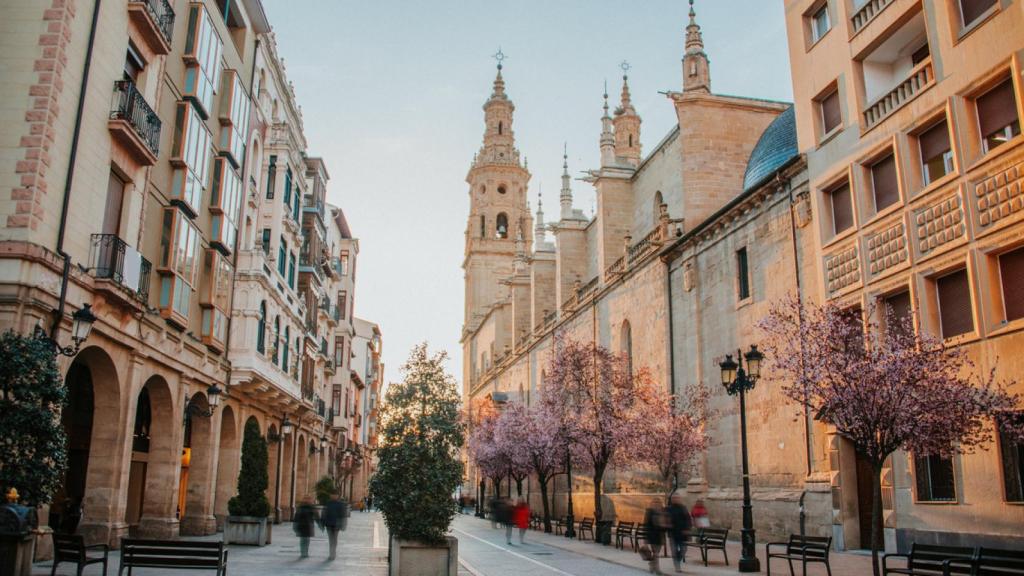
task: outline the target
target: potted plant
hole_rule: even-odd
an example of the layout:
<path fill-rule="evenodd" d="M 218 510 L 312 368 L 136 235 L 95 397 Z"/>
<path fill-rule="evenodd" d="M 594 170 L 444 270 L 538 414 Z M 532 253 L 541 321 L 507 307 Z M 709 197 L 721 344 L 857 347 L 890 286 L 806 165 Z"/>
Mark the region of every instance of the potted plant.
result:
<path fill-rule="evenodd" d="M 389 576 L 411 574 L 437 576 L 457 576 L 457 539 L 446 534 L 457 510 L 453 495 L 462 478 L 463 467 L 458 455 L 463 442 L 463 432 L 459 411 L 459 398 L 454 378 L 444 370 L 445 353 L 429 354 L 425 342 L 413 348 L 409 359 L 403 367 L 404 380 L 389 387 L 382 409 L 380 444 L 377 470 L 370 482 L 370 493 L 382 512 L 390 534 Z"/>
<path fill-rule="evenodd" d="M 0 368 L 0 415 L 0 489 L 7 503 L 0 505 L 0 522 L 4 527 L 0 537 L 0 574 L 30 575 L 37 536 L 44 532 L 36 526 L 37 508 L 48 504 L 63 479 L 66 466 L 66 435 L 61 423 L 61 413 L 66 401 L 66 391 L 57 367 L 52 340 L 25 336 L 9 331 L 0 336 L 0 357 L 5 358 Z"/>
<path fill-rule="evenodd" d="M 270 512 L 270 505 L 266 495 L 268 484 L 268 453 L 266 441 L 260 432 L 258 423 L 250 418 L 245 427 L 242 448 L 241 466 L 238 478 L 238 494 L 230 499 L 228 503 L 229 515 L 225 521 L 224 536 L 225 543 L 263 546 L 270 543 L 270 532 L 267 520 Z"/>

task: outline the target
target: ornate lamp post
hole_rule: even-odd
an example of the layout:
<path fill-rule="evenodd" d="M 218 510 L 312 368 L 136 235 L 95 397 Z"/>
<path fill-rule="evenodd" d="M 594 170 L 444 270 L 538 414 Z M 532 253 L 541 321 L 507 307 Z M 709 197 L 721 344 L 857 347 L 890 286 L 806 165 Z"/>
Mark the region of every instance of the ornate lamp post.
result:
<path fill-rule="evenodd" d="M 568 442 L 566 448 L 566 458 L 567 480 L 568 486 L 566 524 L 565 537 L 569 538 L 573 538 L 577 535 L 574 526 L 573 497 L 573 485 L 571 461 L 571 455 Z"/>
<path fill-rule="evenodd" d="M 274 524 L 280 524 L 280 505 L 281 480 L 280 475 L 284 437 L 291 433 L 293 425 L 289 420 L 287 414 L 283 418 L 280 424 L 280 432 L 275 436 L 268 438 L 278 443 L 276 462 L 274 506 L 274 515 L 275 513 Z"/>
<path fill-rule="evenodd" d="M 753 388 L 760 375 L 760 363 L 764 355 L 758 351 L 756 346 L 751 345 L 750 350 L 744 354 L 737 350 L 737 362 L 729 354 L 720 364 L 723 385 L 730 395 L 739 395 L 740 401 L 741 444 L 742 462 L 743 494 L 741 540 L 741 557 L 738 566 L 740 572 L 760 572 L 760 564 L 755 552 L 755 533 L 753 522 L 750 492 L 745 407 L 745 392 Z M 747 362 L 747 370 L 745 371 L 742 364 L 744 358 Z"/>
<path fill-rule="evenodd" d="M 211 384 L 206 390 L 208 405 L 207 409 L 202 409 L 195 405 L 191 401 L 194 396 L 186 395 L 185 400 L 185 415 L 186 419 L 195 416 L 208 418 L 212 416 L 219 404 L 221 396 L 223 392 L 216 384 Z"/>
<path fill-rule="evenodd" d="M 34 337 L 48 342 L 58 354 L 71 357 L 75 356 L 79 350 L 81 345 L 88 337 L 97 318 L 91 310 L 91 304 L 83 304 L 81 308 L 72 314 L 73 321 L 71 334 L 73 345 L 61 346 L 55 338 L 59 320 L 55 321 L 53 333 L 48 335 L 41 326 L 37 325 L 34 332 Z"/>

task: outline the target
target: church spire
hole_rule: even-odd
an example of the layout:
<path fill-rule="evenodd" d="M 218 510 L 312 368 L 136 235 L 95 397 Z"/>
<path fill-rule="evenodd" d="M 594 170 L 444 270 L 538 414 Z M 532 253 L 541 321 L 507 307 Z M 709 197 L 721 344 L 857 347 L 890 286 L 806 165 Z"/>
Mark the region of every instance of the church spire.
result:
<path fill-rule="evenodd" d="M 536 245 L 546 242 L 546 232 L 544 220 L 544 214 L 542 206 L 542 195 L 540 191 L 538 193 L 538 208 L 536 212 L 534 241 Z"/>
<path fill-rule="evenodd" d="M 567 162 L 567 143 L 565 143 L 563 153 L 563 172 L 561 177 L 562 181 L 562 185 L 560 193 L 560 216 L 562 220 L 569 219 L 573 216 L 573 199 Z"/>
<path fill-rule="evenodd" d="M 483 106 L 486 126 L 483 145 L 474 162 L 474 166 L 485 164 L 520 165 L 519 151 L 515 149 L 514 134 L 512 128 L 513 115 L 515 107 L 505 91 L 505 82 L 503 78 L 503 60 L 507 58 L 500 49 L 493 56 L 497 62 L 497 72 L 493 85 L 492 93 Z"/>
<path fill-rule="evenodd" d="M 616 111 L 616 116 L 633 113 L 635 115 L 635 110 L 631 102 L 631 96 L 628 81 L 628 72 L 630 68 L 629 63 L 624 60 L 620 66 L 623 70 L 623 83 L 620 98 L 620 106 Z"/>
<path fill-rule="evenodd" d="M 502 74 L 502 61 L 506 58 L 500 48 L 494 57 L 497 61 L 497 74 L 493 84 L 493 91 L 491 96 L 491 100 L 500 99 L 507 100 L 507 96 L 505 93 L 505 85 Z"/>
<path fill-rule="evenodd" d="M 603 109 L 604 113 L 601 119 L 602 125 L 602 129 L 600 138 L 601 166 L 609 166 L 614 164 L 615 148 L 615 139 L 613 131 L 612 122 L 609 112 L 607 86 L 607 80 L 603 96 L 604 100 Z"/>
<path fill-rule="evenodd" d="M 623 83 L 620 100 L 620 106 L 615 110 L 614 129 L 614 155 L 619 164 L 627 164 L 635 168 L 639 166 L 641 154 L 640 139 L 640 128 L 641 120 L 632 104 L 628 82 L 628 73 L 631 67 L 628 62 L 624 61 L 619 65 L 623 72 Z"/>
<path fill-rule="evenodd" d="M 709 59 L 705 52 L 701 29 L 696 20 L 696 15 L 694 7 L 694 0 L 689 0 L 689 22 L 686 29 L 685 54 L 683 60 L 684 76 L 683 91 L 697 91 L 710 92 L 711 87 L 710 82 Z"/>

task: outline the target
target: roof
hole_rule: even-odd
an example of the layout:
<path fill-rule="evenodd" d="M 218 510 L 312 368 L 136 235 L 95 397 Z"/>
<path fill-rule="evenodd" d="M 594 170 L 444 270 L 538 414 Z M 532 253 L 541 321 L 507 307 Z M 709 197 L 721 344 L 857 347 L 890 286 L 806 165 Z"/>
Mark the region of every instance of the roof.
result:
<path fill-rule="evenodd" d="M 763 180 L 774 173 L 798 154 L 796 129 L 794 108 L 791 106 L 783 112 L 765 129 L 754 148 L 748 160 L 742 190 L 747 191 L 760 185 Z"/>

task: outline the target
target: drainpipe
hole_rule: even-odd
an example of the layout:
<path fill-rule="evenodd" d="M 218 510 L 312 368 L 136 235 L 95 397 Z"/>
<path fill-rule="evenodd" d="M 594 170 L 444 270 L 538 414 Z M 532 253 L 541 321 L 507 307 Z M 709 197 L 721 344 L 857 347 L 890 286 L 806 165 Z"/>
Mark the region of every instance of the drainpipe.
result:
<path fill-rule="evenodd" d="M 101 0 L 96 0 L 94 5 L 80 88 L 69 158 L 68 170 L 65 181 L 60 219 L 57 238 L 56 251 L 63 259 L 63 265 L 59 298 L 50 331 L 50 338 L 55 341 L 64 316 L 71 263 L 71 256 L 64 249 L 64 244 L 71 190 L 73 185 L 78 147 L 88 84 Z"/>
<path fill-rule="evenodd" d="M 672 395 L 673 409 L 675 406 L 675 399 L 676 389 L 674 359 L 674 331 L 673 320 L 672 283 L 671 278 L 672 270 L 670 261 L 665 261 L 666 279 L 667 310 L 669 366 L 669 373 L 670 391 Z M 673 492 L 678 489 L 679 481 L 678 467 L 675 467 L 673 474 Z"/>

